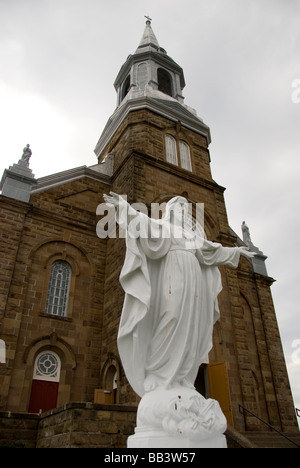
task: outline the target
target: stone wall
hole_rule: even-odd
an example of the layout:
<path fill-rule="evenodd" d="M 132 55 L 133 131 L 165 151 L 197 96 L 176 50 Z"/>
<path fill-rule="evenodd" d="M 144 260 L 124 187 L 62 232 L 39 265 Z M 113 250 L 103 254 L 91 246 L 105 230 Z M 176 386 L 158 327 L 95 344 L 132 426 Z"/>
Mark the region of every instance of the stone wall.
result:
<path fill-rule="evenodd" d="M 34 362 L 38 353 L 45 349 L 51 349 L 57 353 L 63 363 L 58 398 L 58 406 L 73 401 L 93 401 L 94 389 L 99 387 L 101 343 L 101 331 L 106 243 L 96 236 L 96 208 L 104 188 L 101 183 L 86 178 L 84 182 L 75 181 L 38 194 L 31 197 L 31 205 L 0 196 L 0 212 L 3 223 L 3 230 L 0 241 L 1 258 L 0 263 L 0 336 L 6 342 L 7 364 L 0 367 L 0 409 L 16 412 L 27 412 L 29 403 Z M 50 316 L 44 313 L 52 262 L 59 259 L 66 260 L 72 267 L 72 279 L 69 297 L 67 317 Z"/>
<path fill-rule="evenodd" d="M 40 422 L 37 437 L 37 448 L 125 448 L 128 436 L 134 433 L 136 417 L 136 408 L 117 405 L 99 405 L 87 403 L 70 403 L 63 409 L 54 410 L 43 415 Z"/>
<path fill-rule="evenodd" d="M 4 412 L 0 413 L 0 447 L 41 448 L 125 448 L 128 436 L 134 433 L 136 417 L 136 408 L 118 405 L 99 405 L 88 403 L 72 403 L 40 415 Z"/>
<path fill-rule="evenodd" d="M 0 448 L 35 448 L 39 423 L 40 419 L 39 415 L 5 412 L 0 412 Z"/>

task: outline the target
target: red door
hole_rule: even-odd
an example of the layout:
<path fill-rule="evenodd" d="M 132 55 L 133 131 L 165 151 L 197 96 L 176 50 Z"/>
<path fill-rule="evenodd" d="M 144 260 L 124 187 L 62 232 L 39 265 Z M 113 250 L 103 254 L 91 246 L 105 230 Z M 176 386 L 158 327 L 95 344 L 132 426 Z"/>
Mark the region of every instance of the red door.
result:
<path fill-rule="evenodd" d="M 39 413 L 40 411 L 45 412 L 50 410 L 56 408 L 57 404 L 58 388 L 60 382 L 55 382 L 39 380 L 33 380 L 32 385 L 30 401 L 29 406 L 29 413 Z"/>

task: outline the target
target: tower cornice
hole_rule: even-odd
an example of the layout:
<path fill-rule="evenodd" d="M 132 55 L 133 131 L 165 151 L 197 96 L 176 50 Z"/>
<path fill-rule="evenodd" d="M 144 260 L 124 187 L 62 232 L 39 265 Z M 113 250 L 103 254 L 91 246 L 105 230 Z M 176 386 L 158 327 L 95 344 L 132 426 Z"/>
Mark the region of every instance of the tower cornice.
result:
<path fill-rule="evenodd" d="M 95 154 L 99 158 L 113 136 L 130 112 L 147 109 L 174 122 L 180 121 L 182 126 L 187 128 L 205 137 L 208 145 L 210 144 L 211 140 L 210 129 L 203 121 L 174 99 L 167 100 L 159 99 L 148 96 L 142 96 L 131 100 L 129 99 L 116 109 L 115 113 L 111 116 L 95 148 Z"/>

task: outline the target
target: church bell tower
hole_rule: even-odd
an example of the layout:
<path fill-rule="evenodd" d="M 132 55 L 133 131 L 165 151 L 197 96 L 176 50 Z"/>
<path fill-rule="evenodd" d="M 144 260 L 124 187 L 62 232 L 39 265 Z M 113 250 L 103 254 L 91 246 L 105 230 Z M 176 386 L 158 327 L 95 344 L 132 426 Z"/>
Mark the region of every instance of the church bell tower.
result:
<path fill-rule="evenodd" d="M 124 151 L 137 151 L 152 158 L 158 158 L 196 174 L 211 178 L 209 166 L 209 157 L 207 148 L 211 141 L 210 130 L 198 116 L 195 110 L 184 103 L 183 90 L 185 86 L 185 80 L 183 70 L 167 53 L 160 45 L 152 29 L 150 20 L 147 20 L 145 30 L 141 40 L 134 54 L 129 56 L 119 72 L 114 84 L 117 94 L 117 107 L 114 113 L 110 118 L 95 148 L 95 152 L 100 162 L 110 153 L 114 152 L 116 156 L 114 171 L 125 157 Z M 124 146 L 124 130 L 126 134 L 126 149 Z M 122 152 L 118 149 L 122 143 Z M 118 139 L 121 131 L 123 137 Z M 186 140 L 193 139 L 193 143 Z"/>

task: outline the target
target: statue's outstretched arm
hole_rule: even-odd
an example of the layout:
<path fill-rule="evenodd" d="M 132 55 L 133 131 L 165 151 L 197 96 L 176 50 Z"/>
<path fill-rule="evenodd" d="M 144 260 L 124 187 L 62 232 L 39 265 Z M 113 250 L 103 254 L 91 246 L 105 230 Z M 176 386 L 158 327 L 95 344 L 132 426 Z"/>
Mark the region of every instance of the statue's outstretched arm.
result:
<path fill-rule="evenodd" d="M 113 192 L 110 192 L 110 195 L 104 194 L 103 195 L 104 200 L 108 208 L 113 208 L 115 211 L 116 221 L 123 229 L 128 230 L 131 225 L 131 229 L 138 229 L 135 233 L 138 238 L 140 234 L 140 230 L 138 228 L 139 225 L 138 222 L 142 225 L 146 226 L 149 221 L 148 216 L 136 210 L 121 196 Z M 139 220 L 136 224 L 131 224 L 132 221 L 136 219 L 137 217 Z M 144 229 L 146 233 L 149 231 Z"/>
<path fill-rule="evenodd" d="M 255 257 L 256 253 L 251 251 L 246 247 L 239 247 L 240 251 L 240 254 L 245 257 L 249 259 L 251 259 Z"/>
<path fill-rule="evenodd" d="M 118 208 L 120 203 L 120 199 L 121 197 L 117 194 L 113 192 L 110 192 L 110 195 L 104 194 L 103 197 L 106 204 L 110 207 L 114 207 Z"/>

